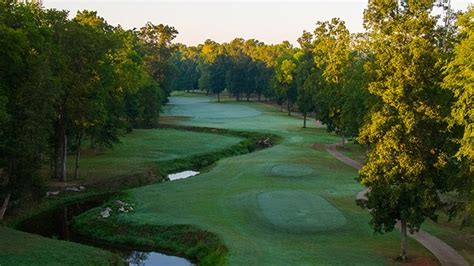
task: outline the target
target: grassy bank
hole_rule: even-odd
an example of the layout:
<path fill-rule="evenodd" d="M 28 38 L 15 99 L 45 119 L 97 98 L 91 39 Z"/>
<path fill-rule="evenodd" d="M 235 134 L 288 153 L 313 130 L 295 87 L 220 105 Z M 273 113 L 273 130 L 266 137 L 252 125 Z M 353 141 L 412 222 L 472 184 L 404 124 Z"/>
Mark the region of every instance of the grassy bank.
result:
<path fill-rule="evenodd" d="M 109 252 L 99 249 L 70 242 L 55 240 L 14 230 L 6 227 L 0 226 L 0 264 L 5 266 L 10 265 L 119 265 L 123 264 L 118 256 Z"/>
<path fill-rule="evenodd" d="M 120 222 L 115 208 L 112 216 L 106 219 L 98 218 L 99 214 L 101 208 L 95 208 L 77 217 L 73 221 L 73 226 L 75 230 L 83 234 L 108 243 L 115 245 L 131 246 L 148 250 L 155 250 L 178 256 L 185 257 L 194 262 L 198 262 L 202 265 L 221 265 L 225 263 L 226 255 L 228 251 L 219 237 L 211 233 L 189 225 L 175 225 L 163 226 L 140 224 L 130 224 Z M 105 205 L 113 207 L 113 201 Z"/>

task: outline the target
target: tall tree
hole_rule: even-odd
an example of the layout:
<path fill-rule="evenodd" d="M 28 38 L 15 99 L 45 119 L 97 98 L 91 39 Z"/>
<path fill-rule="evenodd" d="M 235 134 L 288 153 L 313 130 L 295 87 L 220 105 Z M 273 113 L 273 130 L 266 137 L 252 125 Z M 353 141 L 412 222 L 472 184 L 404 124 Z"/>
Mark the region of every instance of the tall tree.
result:
<path fill-rule="evenodd" d="M 171 41 L 177 36 L 178 32 L 174 27 L 162 24 L 155 25 L 149 21 L 145 26 L 140 29 L 139 36 L 142 43 L 146 55 L 145 60 L 147 64 L 149 72 L 155 81 L 163 91 L 165 96 L 160 100 L 166 101 L 172 90 L 172 82 L 176 73 L 176 69 L 172 63 L 172 55 L 174 47 L 171 46 Z"/>
<path fill-rule="evenodd" d="M 341 136 L 344 145 L 344 136 L 341 123 L 342 107 L 344 104 L 344 99 L 343 86 L 345 82 L 345 78 L 344 74 L 348 66 L 350 51 L 350 34 L 346 27 L 344 21 L 334 18 L 330 21 L 318 22 L 314 34 L 313 53 L 317 70 L 320 74 L 319 86 L 315 96 L 316 106 L 316 115 L 318 120 L 327 125 L 328 130 L 332 131 Z"/>
<path fill-rule="evenodd" d="M 455 179 L 456 181 L 456 188 L 467 200 L 466 202 L 468 214 L 474 215 L 474 64 L 474 6 L 470 6 L 466 13 L 459 17 L 458 21 L 459 41 L 456 45 L 454 51 L 454 56 L 445 69 L 445 75 L 443 86 L 454 94 L 454 102 L 449 119 L 450 125 L 453 131 L 460 129 L 461 134 L 457 138 L 459 147 L 456 152 L 455 156 L 460 163 L 460 168 Z"/>
<path fill-rule="evenodd" d="M 371 0 L 364 14 L 364 24 L 370 35 L 372 50 L 376 58 L 370 66 L 373 78 L 369 85 L 369 91 L 376 97 L 378 102 L 372 109 L 369 122 L 361 131 L 359 140 L 374 145 L 368 156 L 368 161 L 360 171 L 359 181 L 370 189 L 367 195 L 368 200 L 360 203 L 369 209 L 372 217 L 370 223 L 376 232 L 392 231 L 400 220 L 401 234 L 400 260 L 407 260 L 407 229 L 417 230 L 426 218 L 436 219 L 436 212 L 441 204 L 439 195 L 448 189 L 445 170 L 449 160 L 445 147 L 450 145 L 446 132 L 447 125 L 444 119 L 450 96 L 439 87 L 441 72 L 438 62 L 439 50 L 435 36 L 436 19 L 432 14 L 433 1 L 402 1 L 401 5 L 396 1 Z"/>
<path fill-rule="evenodd" d="M 303 114 L 303 128 L 306 128 L 306 122 L 308 113 L 314 111 L 314 96 L 316 88 L 317 80 L 317 75 L 312 51 L 313 47 L 312 45 L 313 39 L 312 41 L 313 35 L 305 30 L 302 35 L 298 40 L 301 47 L 301 49 L 297 54 L 297 58 L 298 62 L 296 72 L 297 100 L 298 107 L 299 111 Z"/>
<path fill-rule="evenodd" d="M 47 142 L 53 117 L 52 102 L 55 98 L 55 80 L 51 73 L 52 60 L 49 56 L 50 52 L 54 48 L 51 41 L 52 33 L 45 19 L 45 14 L 37 5 L 20 5 L 8 1 L 0 3 L 0 115 L 0 196 L 6 199 L 0 210 L 0 220 L 7 208 L 10 197 L 17 198 L 32 192 L 38 192 L 41 184 L 40 179 L 36 177 L 41 164 L 41 157 L 47 150 Z"/>

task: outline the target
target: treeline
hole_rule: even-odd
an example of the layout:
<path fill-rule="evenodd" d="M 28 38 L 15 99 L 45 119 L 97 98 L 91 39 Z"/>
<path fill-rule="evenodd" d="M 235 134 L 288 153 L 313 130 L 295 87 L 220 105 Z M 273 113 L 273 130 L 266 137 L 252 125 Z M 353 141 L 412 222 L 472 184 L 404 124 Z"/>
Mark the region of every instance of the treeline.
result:
<path fill-rule="evenodd" d="M 138 30 L 125 30 L 119 26 L 113 27 L 94 12 L 86 11 L 79 12 L 70 20 L 66 11 L 46 10 L 36 4 L 17 4 L 13 1 L 0 1 L 0 150 L 1 188 L 5 195 L 16 192 L 39 189 L 38 171 L 44 162 L 51 161 L 51 176 L 61 181 L 67 180 L 66 157 L 69 152 L 76 153 L 76 171 L 81 149 L 84 143 L 96 149 L 108 148 L 117 142 L 122 133 L 135 127 L 155 127 L 159 113 L 171 90 L 171 79 L 169 75 L 173 70 L 171 42 L 178 32 L 171 26 L 148 24 Z"/>
<path fill-rule="evenodd" d="M 177 69 L 172 87 L 181 90 L 200 90 L 216 95 L 219 102 L 221 92 L 226 91 L 238 101 L 248 100 L 253 97 L 259 101 L 264 99 L 272 101 L 286 109 L 289 116 L 294 109 L 304 115 L 304 126 L 306 126 L 306 117 L 311 114 L 327 125 L 328 129 L 346 138 L 355 137 L 371 103 L 371 98 L 366 88 L 369 80 L 363 66 L 370 58 L 364 44 L 364 35 L 356 34 L 351 35 L 341 20 L 333 19 L 332 21 L 319 23 L 313 33 L 305 32 L 298 40 L 300 48 L 295 47 L 286 41 L 280 44 L 268 45 L 256 40 L 246 40 L 238 38 L 228 43 L 220 44 L 210 40 L 196 47 L 188 47 L 181 44 L 177 45 L 172 59 Z"/>
<path fill-rule="evenodd" d="M 294 47 L 287 42 L 276 45 L 267 45 L 259 41 L 238 39 L 221 44 L 209 40 L 196 47 L 178 46 L 174 57 L 178 73 L 174 88 L 183 90 L 199 89 L 218 96 L 225 90 L 238 100 L 264 97 L 286 108 L 290 116 L 293 109 L 301 112 L 306 126 L 306 117 L 310 114 L 343 138 L 351 138 L 369 147 L 368 161 L 360 172 L 359 181 L 369 188 L 366 201 L 359 203 L 369 209 L 372 216 L 371 224 L 377 232 L 392 231 L 399 220 L 402 228 L 402 260 L 406 259 L 406 228 L 417 230 L 426 218 L 436 219 L 439 210 L 445 210 L 451 217 L 460 210 L 467 211 L 466 219 L 474 210 L 474 87 L 474 10 L 472 6 L 463 14 L 455 14 L 447 4 L 441 4 L 434 1 L 375 1 L 369 1 L 364 17 L 365 34 L 350 34 L 343 21 L 336 19 L 318 23 L 312 32 L 305 31 L 298 40 L 300 47 Z M 443 16 L 432 15 L 435 8 L 443 9 Z"/>

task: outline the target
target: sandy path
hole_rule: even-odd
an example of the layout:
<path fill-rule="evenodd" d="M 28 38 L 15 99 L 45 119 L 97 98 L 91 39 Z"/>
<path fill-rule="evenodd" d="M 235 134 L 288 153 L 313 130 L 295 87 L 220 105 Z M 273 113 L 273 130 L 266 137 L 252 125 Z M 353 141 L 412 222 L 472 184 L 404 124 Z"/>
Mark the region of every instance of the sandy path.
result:
<path fill-rule="evenodd" d="M 416 240 L 432 253 L 439 261 L 443 265 L 456 265 L 468 266 L 469 264 L 459 253 L 447 244 L 440 239 L 426 232 L 422 230 L 413 234 L 408 234 Z M 362 164 L 352 159 L 337 151 L 338 144 L 325 145 L 326 151 L 332 155 L 337 159 L 357 169 L 362 168 Z M 357 192 L 356 199 L 359 200 L 365 200 L 367 199 L 365 195 L 370 189 L 366 188 L 358 193 Z M 399 224 L 397 224 L 397 228 L 399 228 Z"/>

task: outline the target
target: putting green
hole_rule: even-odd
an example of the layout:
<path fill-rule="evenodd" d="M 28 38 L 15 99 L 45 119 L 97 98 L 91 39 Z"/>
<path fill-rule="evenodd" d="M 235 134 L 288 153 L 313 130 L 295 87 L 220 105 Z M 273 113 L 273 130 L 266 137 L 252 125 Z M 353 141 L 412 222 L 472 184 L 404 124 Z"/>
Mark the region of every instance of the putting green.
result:
<path fill-rule="evenodd" d="M 315 232 L 333 230 L 341 227 L 345 225 L 347 221 L 343 214 L 329 203 L 326 199 L 318 195 L 305 192 L 285 190 L 274 191 L 261 193 L 257 196 L 259 206 L 265 220 L 275 227 L 276 229 L 294 233 L 298 233 Z"/>
<path fill-rule="evenodd" d="M 313 173 L 314 172 L 313 168 L 307 166 L 295 164 L 280 164 L 278 165 L 274 165 L 271 169 L 270 171 L 271 175 L 287 177 L 300 177 L 309 175 Z"/>

